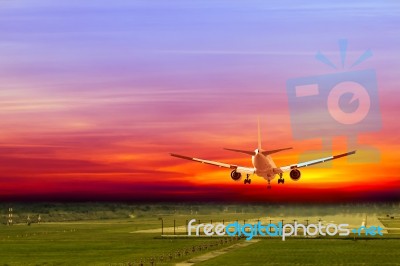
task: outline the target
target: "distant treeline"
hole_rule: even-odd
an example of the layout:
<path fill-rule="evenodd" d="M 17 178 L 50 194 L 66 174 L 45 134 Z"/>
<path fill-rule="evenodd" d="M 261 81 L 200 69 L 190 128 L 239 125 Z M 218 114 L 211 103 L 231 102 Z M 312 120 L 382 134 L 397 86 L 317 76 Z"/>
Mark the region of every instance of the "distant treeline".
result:
<path fill-rule="evenodd" d="M 78 221 L 83 220 L 115 219 L 130 218 L 137 218 L 158 215 L 184 215 L 207 214 L 238 213 L 257 213 L 263 216 L 295 216 L 328 215 L 340 213 L 347 214 L 359 214 L 396 215 L 400 214 L 400 202 L 388 203 L 337 204 L 277 204 L 273 203 L 255 204 L 240 204 L 200 203 L 196 204 L 190 203 L 185 204 L 169 203 L 132 203 L 110 202 L 84 202 L 80 203 L 76 202 L 41 202 L 30 203 L 16 202 L 9 202 L 7 203 L 0 203 L 0 224 L 6 224 L 9 217 L 9 208 L 12 208 L 13 223 L 22 223 L 27 222 L 28 216 L 32 223 L 38 222 L 38 216 L 42 222 Z"/>

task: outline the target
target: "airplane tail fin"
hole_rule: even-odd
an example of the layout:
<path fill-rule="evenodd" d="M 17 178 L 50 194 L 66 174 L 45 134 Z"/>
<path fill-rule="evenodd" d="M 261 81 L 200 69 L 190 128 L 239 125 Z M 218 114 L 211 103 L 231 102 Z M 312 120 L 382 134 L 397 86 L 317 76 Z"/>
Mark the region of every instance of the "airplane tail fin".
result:
<path fill-rule="evenodd" d="M 258 145 L 257 149 L 264 155 L 268 155 L 282 151 L 292 149 L 292 147 L 287 148 L 283 148 L 274 150 L 263 150 L 261 144 L 261 132 L 260 123 L 260 119 L 258 116 Z"/>
<path fill-rule="evenodd" d="M 257 149 L 260 151 L 262 150 L 261 145 L 261 138 L 260 123 L 260 119 L 258 116 L 258 145 Z"/>
<path fill-rule="evenodd" d="M 230 151 L 242 153 L 250 155 L 254 155 L 255 153 L 255 151 L 241 150 L 237 149 L 225 148 L 223 149 L 228 150 Z M 260 120 L 258 116 L 258 145 L 257 149 L 261 152 L 262 151 L 261 146 L 261 139 L 260 124 Z"/>
<path fill-rule="evenodd" d="M 258 117 L 258 145 L 257 149 L 264 155 L 268 155 L 282 151 L 292 149 L 292 147 L 287 148 L 283 148 L 274 150 L 262 150 L 261 145 L 261 135 L 260 124 L 260 120 Z M 254 155 L 254 151 L 243 150 L 227 148 L 223 148 L 226 150 L 242 153 L 250 155 Z"/>

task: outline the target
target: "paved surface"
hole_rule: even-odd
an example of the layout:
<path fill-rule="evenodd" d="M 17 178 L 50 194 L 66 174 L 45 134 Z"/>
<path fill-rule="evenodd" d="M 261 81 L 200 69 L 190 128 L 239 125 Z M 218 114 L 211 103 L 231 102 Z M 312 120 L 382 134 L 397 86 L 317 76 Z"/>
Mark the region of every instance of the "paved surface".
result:
<path fill-rule="evenodd" d="M 207 253 L 196 257 L 194 257 L 186 261 L 182 262 L 176 264 L 176 266 L 188 266 L 211 259 L 218 256 L 232 251 L 237 249 L 242 248 L 260 241 L 259 239 L 253 239 L 253 240 L 241 242 L 228 247 L 213 251 Z"/>

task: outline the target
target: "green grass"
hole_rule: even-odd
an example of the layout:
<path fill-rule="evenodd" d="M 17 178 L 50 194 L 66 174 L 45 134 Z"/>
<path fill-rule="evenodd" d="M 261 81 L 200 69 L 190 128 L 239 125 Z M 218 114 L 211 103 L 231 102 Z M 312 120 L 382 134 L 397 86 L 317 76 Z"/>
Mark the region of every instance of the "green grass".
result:
<path fill-rule="evenodd" d="M 60 264 L 65 263 L 69 265 L 76 264 L 101 264 L 131 261 L 141 257 L 154 255 L 154 251 L 161 252 L 171 251 L 171 247 L 178 248 L 189 245 L 188 241 L 153 239 L 159 234 L 131 234 L 130 232 L 141 226 L 131 222 L 123 223 L 119 221 L 116 223 L 86 223 L 78 224 L 74 223 L 70 224 L 35 224 L 31 226 L 21 225 L 15 225 L 10 227 L 2 226 L 0 233 L 0 262 L 14 265 L 31 263 L 34 264 Z"/>
<path fill-rule="evenodd" d="M 84 216 L 85 210 L 80 211 L 79 221 L 71 222 L 62 222 L 61 217 L 57 212 L 51 213 L 52 217 L 57 217 L 58 222 L 27 225 L 23 224 L 8 226 L 0 224 L 0 265 L 106 265 L 131 262 L 138 262 L 142 258 L 147 258 L 164 255 L 179 250 L 186 249 L 205 244 L 218 242 L 218 239 L 197 238 L 161 239 L 158 230 L 162 224 L 159 218 L 163 218 L 164 227 L 172 227 L 175 219 L 177 227 L 185 225 L 187 220 L 195 219 L 202 222 L 222 222 L 221 217 L 225 222 L 238 220 L 242 223 L 244 219 L 252 219 L 265 216 L 265 212 L 236 213 L 223 213 L 213 212 L 194 214 L 186 214 L 182 211 L 178 214 L 171 213 L 173 209 L 165 210 L 161 208 L 151 207 L 147 213 L 143 210 L 135 212 L 136 218 L 120 218 L 126 214 L 121 211 L 119 219 L 103 219 L 89 220 L 85 218 L 99 215 L 101 209 L 99 205 L 93 215 Z M 291 239 L 284 242 L 279 239 L 263 239 L 257 243 L 214 258 L 201 265 L 262 265 L 269 264 L 280 265 L 307 264 L 312 265 L 345 264 L 352 263 L 357 265 L 364 264 L 400 263 L 399 257 L 400 239 L 368 240 L 308 239 Z M 171 264 L 207 252 L 203 250 L 169 262 Z M 386 227 L 400 227 L 398 219 L 383 221 Z M 131 233 L 138 230 L 152 229 L 157 229 L 154 233 Z M 106 217 L 118 216 L 113 213 Z M 217 249 L 222 247 L 218 246 L 211 249 Z M 389 233 L 385 238 L 391 238 Z"/>
<path fill-rule="evenodd" d="M 208 266 L 217 265 L 350 265 L 400 265 L 400 240 L 359 240 L 355 241 L 351 240 L 315 239 L 291 239 L 284 241 L 276 239 L 265 239 L 257 243 L 214 258 L 198 265 Z"/>
<path fill-rule="evenodd" d="M 159 228 L 161 224 L 157 217 L 141 217 L 132 219 L 105 220 L 53 223 L 33 224 L 29 226 L 22 224 L 10 226 L 0 225 L 0 265 L 108 265 L 112 263 L 137 262 L 142 258 L 147 258 L 164 255 L 180 250 L 218 241 L 214 239 L 197 238 L 187 239 L 159 239 L 160 233 L 131 233 L 134 231 L 144 229 Z M 187 217 L 176 216 L 177 220 L 181 226 Z M 212 219 L 209 215 L 198 216 L 202 219 Z M 207 251 L 200 251 L 193 255 L 198 255 Z"/>

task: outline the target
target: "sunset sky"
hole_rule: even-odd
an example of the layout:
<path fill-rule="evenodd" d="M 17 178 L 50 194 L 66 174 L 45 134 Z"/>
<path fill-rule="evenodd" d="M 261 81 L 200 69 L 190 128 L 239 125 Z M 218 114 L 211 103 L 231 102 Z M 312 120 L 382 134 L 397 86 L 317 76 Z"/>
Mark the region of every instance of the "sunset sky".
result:
<path fill-rule="evenodd" d="M 204 200 L 277 202 L 282 201 L 330 202 L 343 201 L 400 200 L 399 86 L 400 82 L 400 3 L 395 1 L 334 1 L 330 4 L 313 1 L 143 1 L 0 0 L 0 200 L 150 200 L 183 201 Z M 253 175 L 251 185 L 231 181 L 230 170 L 203 165 L 169 156 L 170 152 L 251 167 L 251 157 L 226 151 L 222 147 L 253 150 L 257 147 L 257 117 L 260 117 L 264 150 L 294 146 L 292 150 L 273 155 L 277 165 L 282 166 L 302 161 L 304 153 L 322 149 L 322 138 L 304 139 L 294 138 L 287 88 L 288 79 L 373 69 L 376 74 L 378 94 L 373 100 L 379 104 L 377 127 L 356 136 L 359 151 L 353 160 L 341 159 L 324 168 L 303 168 L 301 180 L 294 183 L 286 173 L 284 186 L 273 181 L 271 190 L 266 190 L 266 181 Z M 334 146 L 332 153 L 341 153 L 350 149 L 345 132 L 336 131 L 328 139 Z M 300 119 L 300 124 L 309 129 L 319 129 L 325 126 L 312 120 Z M 342 66 L 339 40 L 348 40 L 345 62 Z M 338 68 L 334 68 L 315 59 L 318 52 L 324 54 Z M 369 48 L 373 55 L 356 66 L 350 66 Z M 325 110 L 315 108 L 315 116 Z"/>

